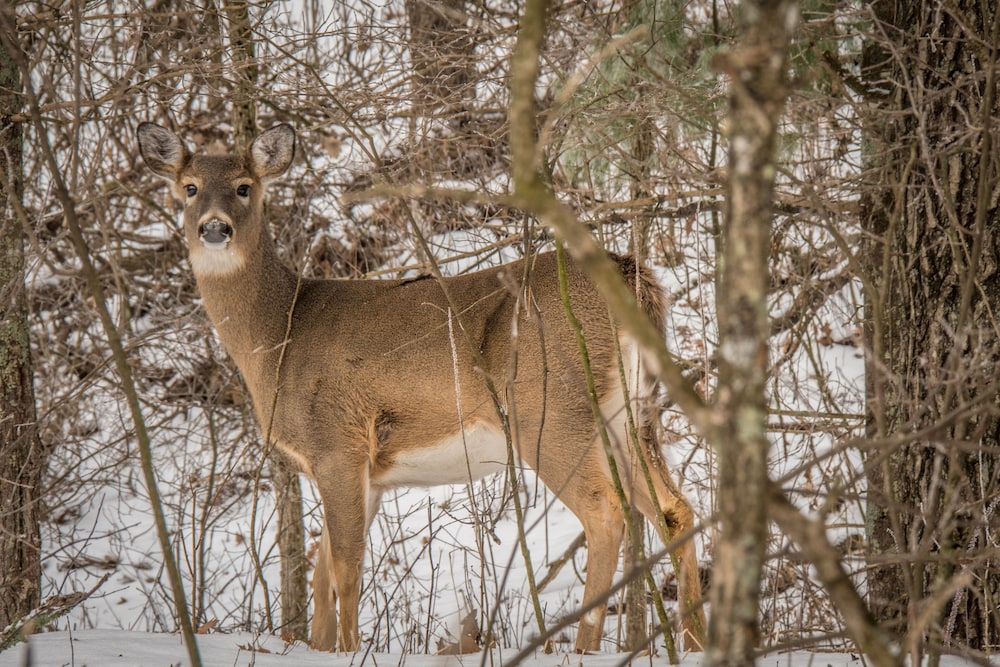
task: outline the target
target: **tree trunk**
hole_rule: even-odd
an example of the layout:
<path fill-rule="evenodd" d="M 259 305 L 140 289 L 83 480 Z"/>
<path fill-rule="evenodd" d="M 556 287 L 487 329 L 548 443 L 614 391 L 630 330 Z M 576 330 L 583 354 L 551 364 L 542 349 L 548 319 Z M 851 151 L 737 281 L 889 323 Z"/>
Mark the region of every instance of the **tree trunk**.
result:
<path fill-rule="evenodd" d="M 258 82 L 258 66 L 256 61 L 254 40 L 247 1 L 235 0 L 223 4 L 229 27 L 228 35 L 230 55 L 233 61 L 232 77 L 234 82 L 232 91 L 231 108 L 235 147 L 237 151 L 246 150 L 258 132 L 255 102 Z"/>
<path fill-rule="evenodd" d="M 738 48 L 717 58 L 716 66 L 729 76 L 731 106 L 728 119 L 729 169 L 725 220 L 723 229 L 721 282 L 716 296 L 719 327 L 717 417 L 710 439 L 718 455 L 717 512 L 721 525 L 715 544 L 706 665 L 752 665 L 759 638 L 758 608 L 761 574 L 766 554 L 768 478 L 767 397 L 769 324 L 768 307 L 770 238 L 777 129 L 785 105 L 787 49 L 798 12 L 793 2 L 746 3 L 743 13 L 745 23 Z"/>
<path fill-rule="evenodd" d="M 37 432 L 24 277 L 25 264 L 23 227 L 15 209 L 20 193 L 22 137 L 20 124 L 5 119 L 22 110 L 21 82 L 18 66 L 4 46 L 0 43 L 0 600 L 0 629 L 21 617 L 38 605 L 40 598 L 40 481 L 47 462 Z"/>
<path fill-rule="evenodd" d="M 915 660 L 927 644 L 957 642 L 983 650 L 1000 644 L 1000 568 L 991 538 L 998 525 L 996 499 L 1000 493 L 1000 423 L 997 416 L 999 347 L 996 312 L 1000 305 L 1000 214 L 997 209 L 996 72 L 998 21 L 996 0 L 937 3 L 897 0 L 874 4 L 882 41 L 868 45 L 863 55 L 863 76 L 875 102 L 866 120 L 866 186 L 862 201 L 862 217 L 867 239 L 866 336 L 869 348 L 867 379 L 869 435 L 879 445 L 867 455 L 868 505 L 869 594 L 876 617 L 906 639 L 906 648 Z M 929 614 L 926 597 L 941 597 Z"/>
<path fill-rule="evenodd" d="M 625 593 L 626 632 L 623 648 L 627 651 L 638 651 L 649 639 L 646 620 L 648 608 L 648 602 L 645 577 L 634 577 L 627 587 Z M 648 182 L 650 159 L 653 152 L 654 130 L 652 118 L 643 117 L 637 120 L 631 143 L 633 164 L 630 172 L 634 175 L 630 184 L 630 193 L 633 200 L 638 200 L 649 195 Z M 626 533 L 624 548 L 626 563 L 630 565 L 643 561 L 646 526 L 637 508 L 633 505 L 632 515 L 634 524 Z M 641 266 L 646 264 L 651 224 L 648 217 L 640 216 L 632 221 L 630 247 L 637 264 Z"/>
<path fill-rule="evenodd" d="M 467 23 L 465 0 L 406 0 L 405 4 L 409 28 L 409 39 L 412 68 L 411 92 L 415 116 L 448 119 L 467 110 L 469 104 L 474 98 L 474 44 Z"/>
<path fill-rule="evenodd" d="M 281 562 L 281 637 L 305 641 L 308 637 L 308 591 L 307 574 L 310 566 L 305 553 L 305 533 L 302 506 L 302 493 L 298 471 L 287 463 L 275 448 L 269 458 L 269 465 L 274 486 L 278 513 L 278 544 Z"/>
<path fill-rule="evenodd" d="M 412 181 L 431 184 L 444 180 L 466 177 L 476 178 L 489 163 L 491 125 L 475 112 L 475 91 L 476 79 L 474 30 L 470 27 L 465 0 L 404 0 L 409 26 L 408 44 L 411 62 L 410 97 L 412 104 L 409 156 L 405 163 L 408 168 L 402 175 Z M 457 206 L 453 217 L 443 210 L 439 201 L 432 206 L 424 206 L 421 217 L 446 226 L 457 224 L 461 217 Z M 447 221 L 433 220 L 442 216 L 455 218 Z"/>

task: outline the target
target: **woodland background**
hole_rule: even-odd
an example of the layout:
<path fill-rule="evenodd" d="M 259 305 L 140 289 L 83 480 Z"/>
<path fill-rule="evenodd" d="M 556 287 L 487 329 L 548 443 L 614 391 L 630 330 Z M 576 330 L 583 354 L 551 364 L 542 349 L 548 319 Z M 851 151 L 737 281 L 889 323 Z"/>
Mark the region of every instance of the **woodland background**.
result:
<path fill-rule="evenodd" d="M 715 0 L 554 0 L 543 24 L 536 1 L 418 0 L 337 3 L 18 1 L 0 7 L 0 625 L 22 620 L 44 600 L 72 609 L 63 617 L 38 616 L 38 627 L 112 627 L 171 632 L 188 616 L 200 632 L 253 629 L 305 639 L 310 561 L 318 538 L 318 508 L 308 484 L 264 449 L 241 381 L 206 321 L 186 259 L 175 206 L 138 157 L 133 131 L 145 119 L 176 128 L 192 146 L 244 145 L 261 128 L 287 121 L 300 133 L 296 167 L 270 189 L 269 213 L 284 260 L 305 275 L 338 278 L 410 276 L 429 271 L 431 255 L 448 274 L 492 265 L 553 244 L 545 207 L 517 194 L 542 181 L 576 224 L 559 232 L 587 232 L 605 248 L 635 254 L 652 266 L 670 296 L 667 342 L 688 389 L 663 395 L 663 442 L 675 476 L 698 507 L 702 563 L 711 573 L 712 616 L 734 622 L 708 629 L 718 663 L 751 664 L 757 652 L 804 646 L 863 651 L 874 664 L 896 664 L 890 641 L 912 658 L 953 653 L 981 662 L 1000 645 L 1000 573 L 998 569 L 1000 302 L 996 72 L 1000 22 L 995 0 L 732 4 Z M 365 640 L 378 650 L 419 653 L 462 642 L 446 617 L 471 613 L 469 624 L 503 647 L 527 645 L 538 627 L 512 546 L 528 538 L 549 625 L 572 611 L 585 556 L 571 516 L 530 478 L 520 487 L 531 521 L 514 522 L 508 480 L 496 479 L 472 487 L 403 493 L 388 499 L 373 532 L 365 594 Z M 759 437 L 701 429 L 705 410 L 731 417 L 735 372 L 718 349 L 739 327 L 733 297 L 758 279 L 765 318 L 747 329 L 764 351 L 746 405 L 761 426 Z M 643 591 L 629 597 L 637 611 L 609 619 L 608 651 L 659 642 Z M 150 486 L 139 463 L 148 445 L 165 519 L 159 530 L 176 559 L 188 602 L 179 606 L 157 542 Z M 536 45 L 538 77 L 519 75 L 512 54 L 534 24 L 548 26 Z M 766 156 L 749 174 L 760 188 L 741 189 L 739 155 Z M 527 124 L 511 102 L 529 98 L 534 105 Z M 670 595 L 670 568 L 656 565 L 655 577 Z M 739 249 L 754 246 L 761 262 L 741 264 Z M 98 585 L 86 601 L 60 597 Z M 616 592 L 613 609 L 630 604 Z"/>

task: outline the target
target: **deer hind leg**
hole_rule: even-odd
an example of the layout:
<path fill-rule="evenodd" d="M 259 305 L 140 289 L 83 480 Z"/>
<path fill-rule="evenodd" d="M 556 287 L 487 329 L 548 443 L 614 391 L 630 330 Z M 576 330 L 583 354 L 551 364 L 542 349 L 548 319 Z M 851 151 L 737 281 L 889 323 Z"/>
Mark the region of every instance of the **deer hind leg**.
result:
<path fill-rule="evenodd" d="M 584 527 L 587 543 L 587 567 L 583 603 L 588 607 L 597 602 L 595 606 L 581 617 L 575 648 L 577 652 L 599 651 L 607 608 L 606 598 L 619 562 L 621 545 L 624 534 L 624 518 L 620 504 L 610 487 L 601 491 L 595 490 L 585 491 L 590 495 L 580 504 L 585 508 L 578 514 Z"/>
<path fill-rule="evenodd" d="M 587 560 L 583 607 L 594 606 L 581 617 L 574 650 L 580 653 L 599 650 L 607 607 L 606 599 L 618 564 L 621 545 L 624 534 L 624 519 L 620 502 L 599 458 L 604 455 L 600 449 L 592 446 L 593 432 L 583 432 L 576 426 L 565 430 L 553 429 L 559 435 L 548 435 L 538 457 L 531 453 L 522 452 L 525 461 L 531 463 L 544 483 L 579 519 L 584 529 L 587 545 Z M 586 442 L 587 446 L 582 448 L 570 447 L 561 452 L 551 448 L 557 439 L 563 443 Z"/>
<path fill-rule="evenodd" d="M 668 535 L 660 535 L 667 543 L 694 528 L 694 512 L 688 500 L 671 478 L 660 456 L 652 424 L 644 414 L 640 435 L 655 498 L 651 495 L 650 486 L 637 461 L 635 447 L 627 447 L 630 461 L 619 461 L 619 465 L 628 467 L 628 474 L 623 476 L 628 482 L 629 497 L 643 514 L 659 530 L 661 526 L 660 513 L 665 520 Z M 680 606 L 685 649 L 689 651 L 701 651 L 704 643 L 706 624 L 702 602 L 702 593 L 695 544 L 693 538 L 686 540 L 672 552 L 677 567 L 678 595 Z"/>

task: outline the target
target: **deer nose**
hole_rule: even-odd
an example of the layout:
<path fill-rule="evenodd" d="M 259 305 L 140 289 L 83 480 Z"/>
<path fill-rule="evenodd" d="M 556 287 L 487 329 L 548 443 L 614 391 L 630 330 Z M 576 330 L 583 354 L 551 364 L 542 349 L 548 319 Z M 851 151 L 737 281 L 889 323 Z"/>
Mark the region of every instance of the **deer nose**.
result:
<path fill-rule="evenodd" d="M 217 218 L 213 218 L 199 225 L 198 235 L 204 244 L 209 245 L 215 245 L 226 244 L 231 240 L 233 233 L 233 228 L 227 223 Z"/>

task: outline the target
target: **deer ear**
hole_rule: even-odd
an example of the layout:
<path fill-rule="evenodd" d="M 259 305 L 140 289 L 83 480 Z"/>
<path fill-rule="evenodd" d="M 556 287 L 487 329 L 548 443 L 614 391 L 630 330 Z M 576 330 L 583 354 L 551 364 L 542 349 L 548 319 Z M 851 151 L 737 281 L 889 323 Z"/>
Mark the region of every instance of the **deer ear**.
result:
<path fill-rule="evenodd" d="M 154 123 L 144 122 L 137 127 L 137 136 L 140 153 L 148 166 L 155 174 L 173 182 L 176 178 L 189 154 L 187 148 L 175 133 Z"/>
<path fill-rule="evenodd" d="M 249 150 L 249 155 L 252 168 L 257 177 L 263 180 L 280 175 L 290 166 L 295 153 L 295 133 L 293 128 L 286 124 L 280 124 L 268 130 L 255 139 Z"/>

